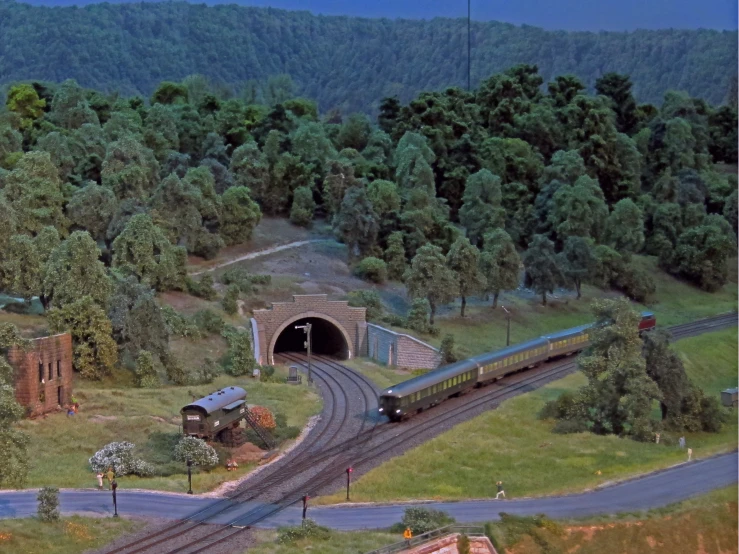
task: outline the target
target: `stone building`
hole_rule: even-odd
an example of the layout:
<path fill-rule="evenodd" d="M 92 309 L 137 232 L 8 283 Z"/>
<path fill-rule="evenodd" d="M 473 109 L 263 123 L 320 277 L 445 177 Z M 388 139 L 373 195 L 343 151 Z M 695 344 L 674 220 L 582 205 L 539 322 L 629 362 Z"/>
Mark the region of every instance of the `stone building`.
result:
<path fill-rule="evenodd" d="M 72 394 L 73 373 L 72 336 L 68 333 L 55 335 L 31 340 L 32 346 L 26 351 L 18 347 L 11 347 L 8 351 L 7 358 L 14 370 L 14 382 L 16 398 L 19 403 L 26 408 L 29 416 L 38 416 L 69 404 Z"/>

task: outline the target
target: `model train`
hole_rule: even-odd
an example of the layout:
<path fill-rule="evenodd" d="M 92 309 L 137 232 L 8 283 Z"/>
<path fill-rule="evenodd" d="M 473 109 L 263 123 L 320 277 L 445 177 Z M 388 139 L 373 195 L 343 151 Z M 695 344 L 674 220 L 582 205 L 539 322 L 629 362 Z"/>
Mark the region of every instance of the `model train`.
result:
<path fill-rule="evenodd" d="M 544 336 L 494 352 L 484 354 L 442 367 L 393 386 L 383 391 L 379 398 L 379 412 L 388 416 L 391 421 L 397 421 L 438 404 L 447 398 L 457 395 L 475 386 L 481 386 L 514 372 L 535 366 L 543 362 L 559 357 L 573 354 L 585 348 L 589 343 L 588 329 L 593 325 L 585 325 Z M 652 312 L 644 312 L 639 323 L 639 332 L 655 328 L 656 320 Z"/>

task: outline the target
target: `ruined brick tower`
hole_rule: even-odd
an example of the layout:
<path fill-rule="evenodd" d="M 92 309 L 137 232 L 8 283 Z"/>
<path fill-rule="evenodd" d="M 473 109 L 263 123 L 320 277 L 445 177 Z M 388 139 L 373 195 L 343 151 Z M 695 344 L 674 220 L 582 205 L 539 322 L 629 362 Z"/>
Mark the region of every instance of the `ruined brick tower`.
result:
<path fill-rule="evenodd" d="M 37 416 L 54 410 L 59 406 L 63 407 L 70 402 L 72 391 L 72 336 L 68 333 L 55 335 L 31 340 L 32 347 L 27 351 L 17 347 L 11 347 L 8 351 L 8 360 L 14 370 L 14 381 L 16 398 L 19 403 L 26 408 L 29 416 Z"/>

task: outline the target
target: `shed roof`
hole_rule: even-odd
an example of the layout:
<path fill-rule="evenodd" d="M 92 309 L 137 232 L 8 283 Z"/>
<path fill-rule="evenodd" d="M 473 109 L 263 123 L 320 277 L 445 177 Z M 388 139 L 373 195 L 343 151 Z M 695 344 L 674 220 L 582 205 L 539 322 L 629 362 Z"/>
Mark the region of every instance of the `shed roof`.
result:
<path fill-rule="evenodd" d="M 182 408 L 181 413 L 186 410 L 197 409 L 203 410 L 208 414 L 213 412 L 237 401 L 246 399 L 246 391 L 240 387 L 230 386 L 215 392 L 192 403 Z"/>

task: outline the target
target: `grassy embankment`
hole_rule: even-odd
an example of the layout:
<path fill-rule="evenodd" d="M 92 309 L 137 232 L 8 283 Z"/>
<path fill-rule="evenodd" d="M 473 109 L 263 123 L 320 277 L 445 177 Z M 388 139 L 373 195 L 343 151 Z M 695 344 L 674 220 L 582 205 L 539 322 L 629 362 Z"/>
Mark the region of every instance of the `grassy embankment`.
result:
<path fill-rule="evenodd" d="M 87 518 L 75 516 L 62 518 L 58 523 L 41 523 L 35 518 L 0 520 L 0 553 L 15 554 L 77 554 L 101 547 L 125 533 L 134 532 L 144 524 L 140 521 L 121 518 Z"/>
<path fill-rule="evenodd" d="M 224 375 L 217 378 L 212 384 L 180 387 L 168 386 L 156 389 L 125 388 L 118 386 L 107 388 L 104 381 L 93 388 L 83 381 L 77 381 L 76 395 L 81 405 L 80 413 L 70 418 L 60 412 L 40 419 L 22 421 L 18 427 L 31 436 L 29 450 L 31 465 L 27 486 L 32 487 L 51 485 L 61 487 L 91 487 L 96 482 L 86 460 L 108 442 L 125 440 L 135 443 L 143 459 L 166 465 L 175 474 L 164 477 L 139 478 L 129 475 L 118 480 L 121 488 L 142 488 L 184 492 L 187 488 L 186 470 L 168 463 L 171 451 L 179 437 L 181 418 L 179 410 L 191 401 L 193 396 L 199 397 L 228 385 L 237 385 L 247 389 L 247 403 L 265 406 L 274 412 L 282 412 L 287 416 L 288 424 L 302 427 L 311 415 L 319 412 L 320 404 L 317 394 L 310 389 L 291 385 L 256 382 L 248 377 L 236 378 Z M 226 472 L 223 467 L 197 474 L 193 479 L 193 489 L 197 492 L 204 492 L 251 469 L 253 465 L 244 464 L 237 472 Z"/>
<path fill-rule="evenodd" d="M 716 293 L 707 293 L 675 278 L 658 269 L 655 258 L 636 256 L 636 260 L 652 275 L 656 284 L 656 292 L 649 304 L 635 304 L 636 309 L 654 311 L 659 326 L 670 326 L 723 313 L 737 310 L 737 289 L 736 268 L 731 275 L 730 282 Z M 616 293 L 608 292 L 589 286 L 583 286 L 583 297 L 579 300 L 573 298 L 550 298 L 548 306 L 542 307 L 540 297 L 524 298 L 511 294 L 503 294 L 498 302 L 511 310 L 511 343 L 515 344 L 547 333 L 591 322 L 593 317 L 590 305 L 594 298 L 613 297 Z M 419 335 L 420 338 L 438 347 L 445 334 L 453 334 L 460 357 L 465 357 L 498 349 L 506 345 L 506 324 L 505 313 L 500 309 L 492 310 L 489 302 L 468 304 L 466 318 L 460 318 L 458 304 L 448 313 L 437 317 L 436 325 L 440 330 L 439 336 Z M 730 265 L 735 266 L 737 260 L 732 260 Z M 408 330 L 395 329 L 402 333 Z"/>
<path fill-rule="evenodd" d="M 536 415 L 547 401 L 555 398 L 566 390 L 573 390 L 586 383 L 583 374 L 574 374 L 540 389 L 505 402 L 498 409 L 482 415 L 373 470 L 358 480 L 353 486 L 352 497 L 355 502 L 419 499 L 449 499 L 482 498 L 494 496 L 495 481 L 503 479 L 509 497 L 555 494 L 582 490 L 685 461 L 685 451 L 663 444 L 641 443 L 612 436 L 599 436 L 591 434 L 559 435 L 551 433 L 553 422 L 539 420 Z M 737 332 L 735 328 L 678 341 L 675 346 L 683 359 L 689 376 L 709 394 L 717 396 L 722 389 L 737 385 Z M 720 433 L 685 433 L 687 444 L 693 448 L 695 459 L 737 448 L 737 413 L 732 410 L 729 421 Z M 339 493 L 323 499 L 323 503 L 343 501 Z"/>

